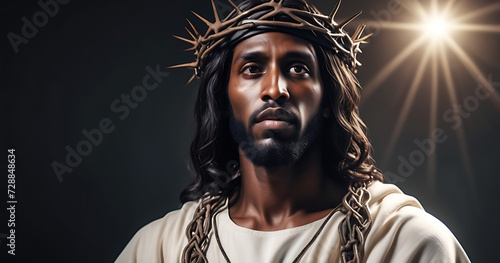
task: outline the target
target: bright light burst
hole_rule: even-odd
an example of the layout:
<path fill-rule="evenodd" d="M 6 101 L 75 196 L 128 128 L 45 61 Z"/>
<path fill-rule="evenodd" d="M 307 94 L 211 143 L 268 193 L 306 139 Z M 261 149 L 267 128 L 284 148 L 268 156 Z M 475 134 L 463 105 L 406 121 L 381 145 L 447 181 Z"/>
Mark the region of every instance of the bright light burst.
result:
<path fill-rule="evenodd" d="M 422 32 L 412 42 L 381 69 L 365 87 L 362 102 L 366 102 L 368 97 L 375 92 L 386 79 L 399 69 L 402 63 L 408 63 L 408 58 L 420 48 L 425 49 L 419 54 L 423 54 L 413 77 L 402 108 L 395 126 L 382 163 L 384 167 L 392 157 L 395 146 L 398 141 L 414 101 L 417 91 L 421 86 L 423 79 L 430 79 L 431 95 L 429 125 L 429 139 L 433 130 L 437 126 L 438 112 L 437 105 L 438 83 L 445 83 L 450 103 L 455 106 L 458 100 L 456 91 L 457 87 L 453 80 L 453 75 L 447 53 L 451 53 L 461 62 L 472 78 L 485 87 L 491 94 L 490 100 L 500 109 L 500 97 L 474 61 L 454 38 L 465 31 L 469 34 L 473 32 L 478 33 L 500 33 L 500 26 L 477 24 L 469 21 L 500 11 L 500 3 L 495 3 L 476 10 L 468 10 L 466 14 L 460 16 L 453 13 L 454 4 L 461 3 L 453 0 L 446 2 L 443 6 L 439 6 L 437 0 L 431 0 L 428 6 L 423 6 L 420 1 L 411 1 L 411 3 L 403 4 L 404 9 L 416 17 L 414 23 L 390 22 L 381 24 L 383 29 L 398 30 L 414 30 Z M 477 193 L 467 147 L 464 128 L 460 127 L 456 130 L 460 143 L 461 154 L 464 168 L 467 173 L 467 180 L 470 186 L 472 195 L 477 201 Z M 428 162 L 428 182 L 431 189 L 435 188 L 435 155 L 430 155 Z M 425 77 L 425 68 L 430 68 L 431 76 Z M 458 114 L 458 108 L 453 108 L 454 113 Z M 464 74 L 459 71 L 454 74 Z M 439 81 L 440 77 L 445 79 Z"/>
<path fill-rule="evenodd" d="M 432 1 L 428 12 L 416 1 L 414 8 L 416 8 L 421 20 L 420 24 L 423 31 L 429 37 L 433 40 L 440 40 L 448 36 L 453 29 L 452 25 L 454 24 L 453 20 L 450 17 L 450 13 L 451 5 L 454 1 L 449 1 L 447 5 L 443 8 L 439 8 L 436 1 Z"/>
<path fill-rule="evenodd" d="M 450 28 L 450 26 L 448 22 L 446 17 L 438 15 L 430 17 L 429 17 L 427 21 L 423 23 L 423 31 L 427 33 L 433 39 L 441 39 L 441 37 L 444 37 L 448 35 Z"/>

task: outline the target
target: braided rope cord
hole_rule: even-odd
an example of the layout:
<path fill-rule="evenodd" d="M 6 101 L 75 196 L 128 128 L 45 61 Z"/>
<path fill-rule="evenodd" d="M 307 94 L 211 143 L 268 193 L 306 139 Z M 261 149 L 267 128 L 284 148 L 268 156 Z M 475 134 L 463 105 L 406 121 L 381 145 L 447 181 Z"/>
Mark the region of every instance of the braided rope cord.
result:
<path fill-rule="evenodd" d="M 370 195 L 366 188 L 368 182 L 354 182 L 349 185 L 349 190 L 343 199 L 343 207 L 346 213 L 345 217 L 341 222 L 339 226 L 339 231 L 341 242 L 340 253 L 341 251 L 341 259 L 342 263 L 360 263 L 362 258 L 365 232 L 369 231 L 372 221 L 369 209 L 367 204 L 370 198 Z"/>
<path fill-rule="evenodd" d="M 182 263 L 207 263 L 208 261 L 205 255 L 210 241 L 210 234 L 213 214 L 217 211 L 224 205 L 223 198 L 219 195 L 217 196 L 213 196 L 205 197 L 200 203 L 195 211 L 193 219 L 188 225 L 186 229 L 186 235 L 188 242 L 184 249 L 182 256 Z"/>
<path fill-rule="evenodd" d="M 225 201 L 238 186 L 240 182 L 238 176 L 240 175 L 240 171 L 238 171 L 237 175 L 226 185 L 224 191 L 217 195 L 212 196 L 208 195 L 204 196 L 196 209 L 192 220 L 186 228 L 186 235 L 188 242 L 183 251 L 182 256 L 182 263 L 207 263 L 206 253 L 210 242 L 210 236 L 212 229 L 212 221 L 216 213 L 220 211 L 225 205 Z"/>
<path fill-rule="evenodd" d="M 368 182 L 354 182 L 349 185 L 348 193 L 344 197 L 342 203 L 342 211 L 346 213 L 345 217 L 339 225 L 339 231 L 341 242 L 340 250 L 342 263 L 357 263 L 361 262 L 363 246 L 365 241 L 364 237 L 369 229 L 372 221 L 367 204 L 370 198 L 370 195 L 366 188 Z M 188 225 L 186 231 L 186 235 L 188 242 L 183 251 L 182 258 L 182 263 L 207 263 L 206 253 L 210 242 L 210 235 L 214 224 L 213 220 L 226 204 L 228 189 L 233 187 L 229 187 L 221 195 L 213 196 L 207 196 L 202 199 L 195 212 L 192 220 Z M 298 262 L 300 260 L 307 249 L 317 237 L 316 234 L 313 238 L 298 256 L 294 262 Z M 230 262 L 224 250 L 221 249 L 223 255 L 227 262 Z M 334 214 L 332 212 L 328 217 Z M 320 227 L 323 228 L 325 223 Z M 219 238 L 217 234 L 215 238 Z M 221 240 L 217 240 L 219 244 Z"/>

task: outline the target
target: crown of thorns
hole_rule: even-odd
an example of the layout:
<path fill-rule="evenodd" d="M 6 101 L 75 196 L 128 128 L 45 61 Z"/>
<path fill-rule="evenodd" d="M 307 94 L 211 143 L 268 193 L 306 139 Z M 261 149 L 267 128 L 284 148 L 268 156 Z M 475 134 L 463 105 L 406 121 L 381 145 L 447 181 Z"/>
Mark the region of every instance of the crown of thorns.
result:
<path fill-rule="evenodd" d="M 188 39 L 178 36 L 173 36 L 194 46 L 185 50 L 195 50 L 194 54 L 197 58 L 193 62 L 172 66 L 172 68 L 179 67 L 187 67 L 195 70 L 190 82 L 195 76 L 200 77 L 204 59 L 213 50 L 234 33 L 241 30 L 261 27 L 284 28 L 296 29 L 310 32 L 315 36 L 322 36 L 320 44 L 333 49 L 343 59 L 353 72 L 355 72 L 355 67 L 362 65 L 356 58 L 356 54 L 361 52 L 359 45 L 364 42 L 371 34 L 361 37 L 365 25 L 358 26 L 353 35 L 349 36 L 344 27 L 350 22 L 360 15 L 361 10 L 342 23 L 335 23 L 334 18 L 340 6 L 341 0 L 338 1 L 329 15 L 291 8 L 283 6 L 283 0 L 277 2 L 271 0 L 244 11 L 237 7 L 231 0 L 227 0 L 234 9 L 224 19 L 220 19 L 213 0 L 211 0 L 215 19 L 213 24 L 195 12 L 192 12 L 209 27 L 204 35 L 199 34 L 196 29 L 190 21 L 186 19 L 191 27 L 193 32 L 185 27 L 192 39 Z M 277 20 L 273 20 L 278 17 L 286 17 L 288 21 Z"/>

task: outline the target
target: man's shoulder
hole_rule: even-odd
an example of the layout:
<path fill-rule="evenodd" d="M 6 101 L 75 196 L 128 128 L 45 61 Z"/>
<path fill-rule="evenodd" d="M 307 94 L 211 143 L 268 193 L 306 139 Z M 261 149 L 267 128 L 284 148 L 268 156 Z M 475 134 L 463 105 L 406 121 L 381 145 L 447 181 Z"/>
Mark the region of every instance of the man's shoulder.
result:
<path fill-rule="evenodd" d="M 199 202 L 191 201 L 184 204 L 180 209 L 169 212 L 163 217 L 151 222 L 140 229 L 132 238 L 116 260 L 116 262 L 164 262 L 164 259 L 177 258 L 180 253 L 185 242 L 185 231 L 186 227 L 192 219 Z"/>
<path fill-rule="evenodd" d="M 372 217 L 373 227 L 383 227 L 386 231 L 389 226 L 398 228 L 398 232 L 407 231 L 414 232 L 422 237 L 431 236 L 439 238 L 442 233 L 445 237 L 452 234 L 445 225 L 438 219 L 432 215 L 426 212 L 420 203 L 415 197 L 405 194 L 395 185 L 376 182 L 368 188 L 371 195 L 369 203 L 370 212 Z"/>
<path fill-rule="evenodd" d="M 375 182 L 368 189 L 371 195 L 369 206 L 372 217 L 372 224 L 370 232 L 367 238 L 367 254 L 378 255 L 384 255 L 385 258 L 381 258 L 376 260 L 399 262 L 435 262 L 468 262 L 467 256 L 453 234 L 444 223 L 432 215 L 426 212 L 416 198 L 405 194 L 395 185 Z"/>
<path fill-rule="evenodd" d="M 138 234 L 148 235 L 168 232 L 169 235 L 171 235 L 173 230 L 175 230 L 182 226 L 187 225 L 192 219 L 194 213 L 198 205 L 198 202 L 194 201 L 184 203 L 181 208 L 167 213 L 164 217 L 158 219 L 151 222 L 140 229 L 137 233 Z M 183 235 L 185 231 L 181 231 Z"/>
<path fill-rule="evenodd" d="M 414 197 L 403 193 L 396 185 L 384 183 L 378 181 L 374 181 L 368 188 L 370 194 L 370 198 L 368 205 L 373 219 L 386 218 L 389 216 L 396 216 L 400 217 L 425 215 L 426 213 L 419 201 Z"/>

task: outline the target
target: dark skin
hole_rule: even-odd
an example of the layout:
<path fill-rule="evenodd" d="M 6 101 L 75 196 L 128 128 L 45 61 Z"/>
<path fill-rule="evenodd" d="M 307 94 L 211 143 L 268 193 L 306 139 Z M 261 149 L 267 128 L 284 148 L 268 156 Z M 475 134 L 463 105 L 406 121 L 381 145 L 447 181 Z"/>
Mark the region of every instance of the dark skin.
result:
<path fill-rule="evenodd" d="M 255 143 L 262 145 L 276 143 L 272 140 L 292 140 L 304 132 L 306 127 L 318 113 L 323 97 L 323 89 L 318 62 L 314 48 L 309 41 L 284 33 L 270 32 L 250 37 L 237 45 L 234 51 L 228 88 L 228 93 L 235 119 L 242 122 L 255 139 Z M 240 147 L 239 151 L 240 165 L 242 176 L 241 188 L 236 201 L 229 209 L 231 219 L 239 226 L 262 231 L 273 231 L 296 227 L 310 223 L 325 217 L 333 208 L 340 204 L 346 189 L 327 177 L 322 170 L 321 137 L 312 143 L 297 161 L 289 165 L 274 167 L 255 166 L 247 157 Z M 274 100 L 276 105 L 287 105 L 288 110 L 301 119 L 301 125 L 292 124 L 272 114 L 267 114 L 249 128 L 249 117 L 270 100 Z M 279 134 L 278 138 L 269 135 L 269 130 Z M 328 109 L 324 109 L 323 116 L 328 117 Z M 272 110 L 281 108 L 277 106 Z"/>

